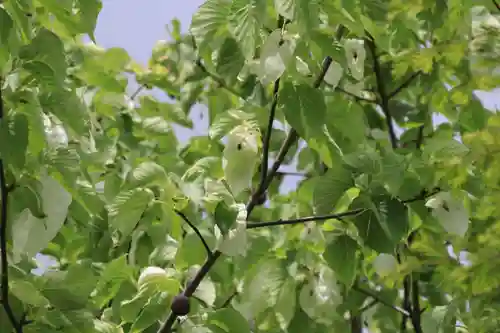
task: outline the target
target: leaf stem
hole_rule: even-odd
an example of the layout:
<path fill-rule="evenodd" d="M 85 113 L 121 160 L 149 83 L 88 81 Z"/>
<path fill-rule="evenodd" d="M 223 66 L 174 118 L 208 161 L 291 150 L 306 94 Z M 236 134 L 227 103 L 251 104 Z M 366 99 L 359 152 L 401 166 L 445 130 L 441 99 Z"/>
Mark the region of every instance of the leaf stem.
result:
<path fill-rule="evenodd" d="M 1 302 L 6 314 L 16 333 L 23 333 L 23 328 L 20 322 L 16 318 L 9 301 L 9 274 L 8 269 L 7 246 L 8 201 L 9 191 L 6 183 L 4 165 L 3 161 L 0 157 L 0 195 L 1 199 L 0 226 L 0 255 L 1 277 L 1 288 L 0 292 L 1 296 Z M 0 79 L 0 124 L 4 119 L 4 108 L 1 81 Z"/>
<path fill-rule="evenodd" d="M 422 71 L 418 71 L 414 73 L 397 88 L 387 96 L 388 99 L 392 99 L 394 97 L 399 93 L 410 85 L 413 81 L 415 79 L 420 75 L 422 74 Z"/>
<path fill-rule="evenodd" d="M 203 244 L 203 245 L 206 250 L 207 254 L 209 257 L 213 255 L 213 254 L 205 239 L 204 238 L 197 227 L 187 218 L 185 214 L 178 210 L 174 209 L 175 213 L 183 219 L 193 230 L 199 238 Z"/>

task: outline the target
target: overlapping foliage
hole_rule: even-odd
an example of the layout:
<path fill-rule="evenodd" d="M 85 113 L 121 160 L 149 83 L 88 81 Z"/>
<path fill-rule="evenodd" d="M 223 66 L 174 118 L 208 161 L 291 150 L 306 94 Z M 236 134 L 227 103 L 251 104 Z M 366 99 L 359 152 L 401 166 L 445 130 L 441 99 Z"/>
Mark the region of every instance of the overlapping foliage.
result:
<path fill-rule="evenodd" d="M 0 332 L 30 333 L 193 332 L 361 332 L 364 327 L 371 332 L 493 332 L 498 328 L 500 272 L 500 115 L 484 108 L 473 92 L 500 87 L 500 6 L 494 1 L 446 0 L 330 0 L 207 0 L 194 15 L 188 34 L 181 34 L 178 21 L 171 22 L 171 41 L 157 43 L 147 67 L 133 62 L 122 48 L 104 49 L 80 42 L 82 34 L 91 37 L 102 4 L 97 0 L 4 0 L 0 5 L 1 128 L 0 137 L 1 229 Z M 180 145 L 173 126 L 193 127 L 189 111 L 197 104 L 206 106 L 210 130 Z M 127 75 L 133 75 L 143 90 L 159 88 L 172 99 L 167 103 L 138 92 L 127 96 Z M 295 162 L 301 176 L 296 190 L 284 194 L 278 190 L 288 176 L 279 166 Z M 37 252 L 53 257 L 58 264 L 40 275 L 32 274 Z M 171 301 L 179 292 L 191 300 L 188 316 L 170 312 Z M 436 125 L 437 114 L 448 121 Z"/>

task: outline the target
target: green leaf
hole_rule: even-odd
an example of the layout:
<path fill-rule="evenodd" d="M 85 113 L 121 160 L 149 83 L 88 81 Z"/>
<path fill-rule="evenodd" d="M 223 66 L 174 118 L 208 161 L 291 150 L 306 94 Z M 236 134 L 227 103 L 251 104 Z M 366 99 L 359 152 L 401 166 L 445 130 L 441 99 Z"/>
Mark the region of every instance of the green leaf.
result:
<path fill-rule="evenodd" d="M 222 113 L 218 114 L 210 127 L 209 132 L 210 138 L 215 139 L 220 139 L 226 135 L 237 126 L 246 123 L 252 124 L 255 118 L 255 115 L 241 110 L 232 109 Z"/>
<path fill-rule="evenodd" d="M 56 236 L 66 219 L 68 208 L 72 200 L 71 195 L 53 178 L 47 175 L 45 175 L 40 178 L 41 186 L 40 195 L 42 199 L 42 205 L 46 218 L 40 219 L 33 216 L 28 208 L 24 209 L 13 221 L 12 229 L 13 237 L 13 254 L 15 262 L 19 261 L 22 255 L 32 257 L 39 251 L 46 247 L 49 242 Z"/>
<path fill-rule="evenodd" d="M 102 2 L 99 0 L 78 0 L 80 24 L 82 28 L 83 32 L 86 32 L 94 43 L 96 43 L 94 32 L 97 22 L 98 16 L 102 8 Z"/>
<path fill-rule="evenodd" d="M 262 25 L 261 19 L 266 15 L 266 0 L 234 0 L 231 5 L 231 11 L 229 16 L 231 32 L 236 40 L 240 45 L 244 58 L 248 60 L 253 58 L 255 52 L 255 48 L 260 44 L 260 37 L 259 30 Z"/>
<path fill-rule="evenodd" d="M 206 258 L 207 252 L 205 248 L 198 235 L 193 232 L 186 235 L 183 239 L 177 251 L 176 258 L 176 263 L 181 267 L 188 267 L 194 265 L 202 265 Z"/>
<path fill-rule="evenodd" d="M 14 296 L 18 298 L 21 301 L 25 303 L 36 307 L 40 307 L 49 306 L 49 302 L 42 294 L 33 284 L 28 281 L 12 280 L 9 284 L 10 290 Z"/>
<path fill-rule="evenodd" d="M 337 237 L 327 245 L 323 256 L 330 268 L 332 268 L 335 273 L 337 278 L 349 288 L 353 284 L 358 271 L 359 258 L 357 252 L 359 248 L 357 242 L 347 235 L 342 235 Z"/>
<path fill-rule="evenodd" d="M 234 224 L 238 215 L 238 209 L 234 206 L 228 206 L 225 202 L 221 201 L 216 206 L 214 215 L 215 221 L 220 230 L 223 236 L 227 234 Z"/>
<path fill-rule="evenodd" d="M 12 18 L 20 34 L 21 38 L 24 43 L 28 43 L 32 36 L 32 23 L 26 12 L 31 12 L 32 10 L 31 6 L 27 4 L 30 2 L 22 0 L 15 0 L 9 1 L 2 5 Z"/>
<path fill-rule="evenodd" d="M 83 136 L 88 135 L 90 120 L 89 113 L 82 100 L 77 96 L 75 92 L 63 89 L 60 89 L 56 91 L 51 91 L 50 94 L 40 96 L 40 103 L 45 110 L 49 111 L 59 118 L 62 122 L 70 128 L 77 134 Z"/>
<path fill-rule="evenodd" d="M 67 64 L 64 49 L 64 45 L 60 38 L 52 32 L 46 29 L 41 29 L 33 39 L 30 44 L 20 49 L 19 54 L 20 58 L 26 61 L 33 61 L 35 60 L 47 64 L 52 69 L 55 76 L 57 77 L 56 82 L 61 82 L 66 75 Z"/>
<path fill-rule="evenodd" d="M 286 273 L 284 270 L 280 261 L 266 259 L 268 260 L 261 260 L 257 265 L 253 267 L 252 271 L 246 276 L 243 288 L 242 298 L 242 302 L 250 313 L 255 317 L 264 312 L 269 308 L 275 306 L 278 300 L 281 289 L 287 278 Z"/>
<path fill-rule="evenodd" d="M 221 330 L 224 332 L 229 333 L 233 332 L 250 333 L 251 331 L 247 320 L 239 313 L 232 309 L 228 308 L 226 309 L 220 309 L 213 312 L 209 313 L 207 319 L 207 323 L 208 327 L 215 331 Z"/>
<path fill-rule="evenodd" d="M 326 118 L 326 107 L 323 96 L 320 91 L 305 84 L 295 85 L 289 82 L 286 82 L 280 92 L 279 104 L 285 115 L 287 122 L 305 139 L 313 138 L 318 136 L 318 132 L 322 133 Z"/>
<path fill-rule="evenodd" d="M 120 192 L 108 207 L 110 221 L 109 222 L 113 228 L 121 232 L 122 236 L 125 237 L 129 235 L 136 226 L 149 203 L 153 200 L 154 196 L 153 192 L 147 189 L 141 188 L 137 188 L 132 190 Z"/>
<path fill-rule="evenodd" d="M 149 161 L 140 164 L 131 172 L 129 188 L 144 187 L 148 186 L 152 184 L 160 184 L 164 183 L 167 179 L 167 175 L 163 167 L 162 167 L 156 163 Z"/>
<path fill-rule="evenodd" d="M 131 333 L 138 333 L 142 332 L 149 327 L 158 321 L 164 313 L 165 309 L 169 307 L 169 300 L 168 293 L 164 292 L 156 294 L 149 299 L 144 306 L 139 315 L 135 320 L 130 330 Z"/>
<path fill-rule="evenodd" d="M 354 184 L 351 172 L 344 167 L 339 162 L 327 170 L 327 172 L 322 176 L 318 177 L 315 181 L 316 185 L 313 194 L 313 202 L 315 211 L 319 215 L 323 215 L 331 213 L 334 209 L 337 203 L 347 190 L 354 186 Z"/>
<path fill-rule="evenodd" d="M 201 5 L 193 16 L 191 22 L 190 31 L 193 35 L 199 47 L 203 48 L 205 44 L 213 40 L 217 36 L 222 34 L 226 28 L 231 7 L 231 1 L 225 0 L 208 0 Z"/>
<path fill-rule="evenodd" d="M 394 247 L 395 245 L 384 230 L 380 224 L 375 213 L 371 210 L 368 210 L 356 216 L 353 219 L 359 233 L 359 235 L 363 240 L 365 244 L 380 253 L 393 253 Z M 361 208 L 367 208 L 366 203 L 363 203 L 367 198 L 360 197 L 355 199 L 352 205 L 352 209 Z"/>
<path fill-rule="evenodd" d="M 201 281 L 201 282 L 197 289 L 193 295 L 197 298 L 201 300 L 208 306 L 213 306 L 216 299 L 216 289 L 215 285 L 210 279 L 206 278 Z"/>
<path fill-rule="evenodd" d="M 20 169 L 24 168 L 29 137 L 29 125 L 27 117 L 23 114 L 16 112 L 1 120 L 0 135 L 0 154 L 7 164 L 10 164 Z"/>
<path fill-rule="evenodd" d="M 219 75 L 230 82 L 235 83 L 239 73 L 243 67 L 245 60 L 240 50 L 238 43 L 232 38 L 228 36 L 224 41 L 220 49 L 218 54 L 216 70 Z"/>
<path fill-rule="evenodd" d="M 288 278 L 282 286 L 274 309 L 274 313 L 278 322 L 280 328 L 285 331 L 288 327 L 294 316 L 296 311 L 296 283 L 293 278 Z"/>
<path fill-rule="evenodd" d="M 394 244 L 398 243 L 409 231 L 409 220 L 407 208 L 400 200 L 389 196 L 373 197 L 374 202 L 377 207 L 377 216 L 380 224 L 384 231 Z"/>

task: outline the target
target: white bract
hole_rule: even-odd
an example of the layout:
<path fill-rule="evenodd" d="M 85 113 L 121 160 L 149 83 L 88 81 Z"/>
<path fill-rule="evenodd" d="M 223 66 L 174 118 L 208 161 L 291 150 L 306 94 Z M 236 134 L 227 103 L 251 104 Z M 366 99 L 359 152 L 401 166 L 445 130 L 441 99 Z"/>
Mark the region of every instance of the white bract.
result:
<path fill-rule="evenodd" d="M 303 286 L 299 295 L 299 303 L 306 314 L 311 318 L 323 324 L 331 324 L 334 319 L 330 315 L 342 301 L 342 297 L 335 277 L 333 271 L 326 267 L 322 267 L 319 272 L 319 276 L 317 279 L 313 278 L 309 279 L 308 283 Z"/>
<path fill-rule="evenodd" d="M 450 192 L 440 192 L 426 202 L 426 206 L 432 209 L 432 214 L 439 222 L 448 233 L 454 234 L 463 237 L 468 230 L 469 220 L 469 214 L 461 201 L 454 198 Z"/>
<path fill-rule="evenodd" d="M 252 178 L 254 174 L 255 167 L 258 161 L 258 143 L 259 137 L 258 132 L 247 125 L 243 124 L 236 127 L 229 133 L 223 154 L 223 159 L 224 177 L 230 188 L 233 195 L 236 196 L 244 190 L 250 187 Z"/>
<path fill-rule="evenodd" d="M 343 69 L 341 65 L 338 63 L 334 61 L 333 60 L 325 75 L 324 80 L 334 88 L 336 88 L 337 87 L 339 83 L 343 73 Z"/>
<path fill-rule="evenodd" d="M 49 147 L 53 148 L 64 147 L 68 147 L 68 136 L 63 126 L 59 124 L 55 124 L 49 117 L 44 115 L 44 120 L 43 118 L 45 134 Z"/>
<path fill-rule="evenodd" d="M 138 287 L 141 288 L 145 287 L 150 284 L 155 284 L 160 283 L 169 277 L 167 273 L 163 268 L 154 266 L 149 266 L 144 269 L 141 273 L 138 279 Z"/>
<path fill-rule="evenodd" d="M 379 276 L 384 277 L 389 275 L 397 271 L 397 268 L 398 264 L 396 259 L 393 255 L 384 253 L 380 253 L 375 259 L 373 263 L 373 266 L 376 272 Z"/>
<path fill-rule="evenodd" d="M 361 80 L 364 75 L 364 62 L 366 58 L 366 52 L 364 46 L 364 40 L 356 39 L 347 39 L 344 45 L 345 55 L 347 60 L 347 64 L 351 72 L 351 75 L 357 80 Z"/>
<path fill-rule="evenodd" d="M 282 40 L 282 34 L 281 30 L 277 29 L 270 34 L 262 47 L 260 54 L 260 59 L 258 65 L 254 70 L 258 76 L 262 84 L 266 85 L 278 79 L 284 72 L 288 63 L 292 58 L 294 52 L 295 46 L 294 42 L 291 40 Z"/>
<path fill-rule="evenodd" d="M 236 256 L 240 255 L 245 256 L 247 248 L 246 225 L 246 220 L 247 216 L 246 212 L 246 208 L 244 204 L 235 204 L 238 210 L 238 214 L 234 226 L 228 232 L 228 234 L 221 238 L 220 231 L 216 228 L 216 236 L 218 239 L 218 245 L 217 247 L 219 251 L 228 256 Z"/>

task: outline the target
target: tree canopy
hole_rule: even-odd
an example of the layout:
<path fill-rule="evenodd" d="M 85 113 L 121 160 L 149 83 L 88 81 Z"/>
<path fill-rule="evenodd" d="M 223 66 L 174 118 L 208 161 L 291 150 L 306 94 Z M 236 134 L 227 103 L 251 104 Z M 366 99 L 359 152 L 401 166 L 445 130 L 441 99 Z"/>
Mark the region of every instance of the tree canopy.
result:
<path fill-rule="evenodd" d="M 0 200 L 0 332 L 29 333 L 248 333 L 391 332 L 407 333 L 495 332 L 500 322 L 500 114 L 485 108 L 474 92 L 500 87 L 500 4 L 494 0 L 207 0 L 195 13 L 187 33 L 182 33 L 178 20 L 168 24 L 169 40 L 157 42 L 147 66 L 134 62 L 122 48 L 104 49 L 95 44 L 94 29 L 102 5 L 99 0 L 7 0 L 0 2 Z M 174 127 L 193 127 L 190 110 L 196 105 L 204 108 L 209 130 L 181 144 Z M 57 264 L 40 274 L 33 273 L 37 253 L 52 257 Z M 279 187 L 290 178 L 298 179 L 296 188 L 285 193 Z M 164 92 L 170 99 L 161 101 L 149 93 L 153 88 Z M 129 77 L 141 87 L 129 95 Z M 294 165 L 295 172 L 286 172 L 284 165 Z"/>

